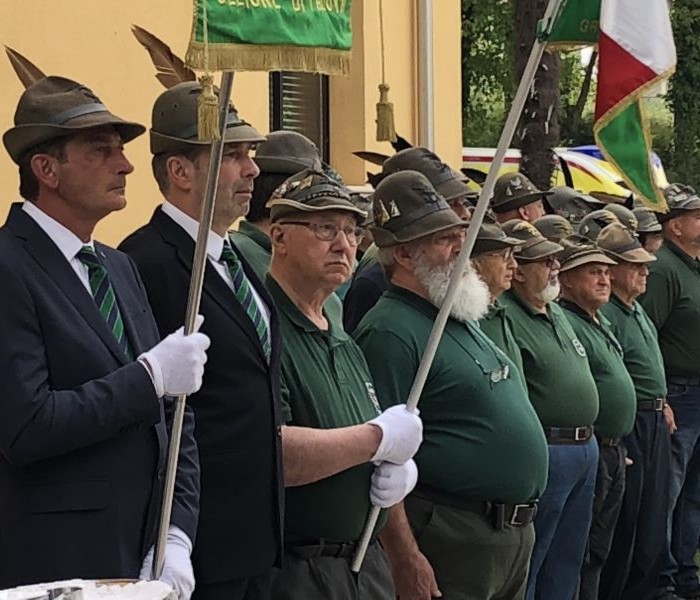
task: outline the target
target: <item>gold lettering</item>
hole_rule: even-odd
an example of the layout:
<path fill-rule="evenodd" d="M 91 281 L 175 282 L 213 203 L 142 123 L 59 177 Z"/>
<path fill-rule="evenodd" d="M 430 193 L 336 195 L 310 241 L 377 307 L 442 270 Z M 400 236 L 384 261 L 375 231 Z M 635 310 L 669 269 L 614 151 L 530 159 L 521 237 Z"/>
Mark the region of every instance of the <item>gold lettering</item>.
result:
<path fill-rule="evenodd" d="M 261 0 L 245 0 L 250 3 L 251 6 L 255 8 L 259 8 L 261 3 Z"/>
<path fill-rule="evenodd" d="M 589 20 L 583 19 L 580 23 L 580 31 L 584 33 L 597 33 L 599 30 L 599 20 Z"/>
<path fill-rule="evenodd" d="M 305 10 L 304 0 L 292 0 L 292 6 L 294 11 L 297 12 L 304 12 Z"/>

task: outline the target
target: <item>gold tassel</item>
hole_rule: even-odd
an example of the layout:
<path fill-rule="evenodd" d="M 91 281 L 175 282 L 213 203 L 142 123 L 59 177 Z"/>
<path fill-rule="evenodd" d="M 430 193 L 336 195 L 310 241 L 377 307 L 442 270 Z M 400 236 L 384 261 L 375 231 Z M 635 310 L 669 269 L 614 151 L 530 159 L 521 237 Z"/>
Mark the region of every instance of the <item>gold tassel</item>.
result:
<path fill-rule="evenodd" d="M 389 85 L 383 83 L 378 86 L 380 93 L 380 99 L 376 106 L 377 112 L 377 117 L 376 122 L 377 126 L 376 141 L 383 141 L 396 142 L 397 139 L 395 129 L 394 120 L 393 103 L 389 102 L 388 97 Z"/>
<path fill-rule="evenodd" d="M 198 139 L 201 141 L 211 141 L 220 139 L 218 123 L 218 99 L 214 92 L 213 76 L 206 74 L 199 78 L 202 89 L 197 100 L 198 114 Z"/>

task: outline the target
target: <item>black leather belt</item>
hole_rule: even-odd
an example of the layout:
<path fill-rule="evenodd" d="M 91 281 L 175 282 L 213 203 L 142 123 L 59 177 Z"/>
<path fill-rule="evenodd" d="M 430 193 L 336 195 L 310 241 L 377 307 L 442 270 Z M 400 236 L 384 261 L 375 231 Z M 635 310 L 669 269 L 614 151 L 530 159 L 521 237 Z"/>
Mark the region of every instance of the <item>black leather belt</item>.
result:
<path fill-rule="evenodd" d="M 506 525 L 521 527 L 532 523 L 537 512 L 537 499 L 526 503 L 515 504 L 511 503 L 502 503 L 462 497 L 426 486 L 417 486 L 412 494 L 416 496 L 439 505 L 443 505 L 460 510 L 465 510 L 479 514 L 490 520 L 492 527 L 496 530 L 503 530 Z"/>
<path fill-rule="evenodd" d="M 596 436 L 598 441 L 599 446 L 608 447 L 618 447 L 621 441 L 621 438 Z"/>
<path fill-rule="evenodd" d="M 700 386 L 700 378 L 691 378 L 672 376 L 667 376 L 667 382 L 677 385 L 694 386 Z"/>
<path fill-rule="evenodd" d="M 651 400 L 637 400 L 637 410 L 642 411 L 662 411 L 665 403 L 665 398 L 656 398 Z"/>
<path fill-rule="evenodd" d="M 568 444 L 585 443 L 593 436 L 593 426 L 583 426 L 581 427 L 543 427 L 546 439 L 551 444 Z"/>
<path fill-rule="evenodd" d="M 331 542 L 322 538 L 306 538 L 288 533 L 285 537 L 285 550 L 298 558 L 307 559 L 318 557 L 350 558 L 354 555 L 356 547 L 356 542 L 346 543 Z"/>

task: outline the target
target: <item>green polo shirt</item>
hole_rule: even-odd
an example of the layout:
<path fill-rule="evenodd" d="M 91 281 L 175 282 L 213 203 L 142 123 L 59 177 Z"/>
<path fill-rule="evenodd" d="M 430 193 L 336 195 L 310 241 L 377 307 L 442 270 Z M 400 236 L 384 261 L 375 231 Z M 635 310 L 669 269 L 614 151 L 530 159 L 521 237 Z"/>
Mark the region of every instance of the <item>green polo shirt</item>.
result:
<path fill-rule="evenodd" d="M 523 371 L 523 366 L 522 359 L 519 348 L 511 330 L 511 326 L 505 315 L 505 308 L 497 299 L 489 308 L 488 312 L 479 322 L 481 329 L 491 340 L 500 349 L 515 363 L 521 374 Z"/>
<path fill-rule="evenodd" d="M 251 266 L 260 280 L 264 281 L 270 265 L 272 254 L 271 242 L 268 236 L 254 225 L 241 220 L 238 231 L 230 231 L 228 235 L 230 240 L 236 247 Z M 324 307 L 328 312 L 328 318 L 332 320 L 336 327 L 342 328 L 342 302 L 336 294 L 332 294 L 326 301 Z"/>
<path fill-rule="evenodd" d="M 598 415 L 598 395 L 585 350 L 559 306 L 555 303 L 548 303 L 546 314 L 540 313 L 517 295 L 514 291 L 510 290 L 501 297 L 515 339 L 520 348 L 530 399 L 544 427 L 572 427 L 593 425 Z"/>
<path fill-rule="evenodd" d="M 624 364 L 622 347 L 612 331 L 608 319 L 600 312 L 596 315 L 597 322 L 573 302 L 563 299 L 559 303 L 578 338 L 585 348 L 590 368 L 597 388 L 599 399 L 599 413 L 595 423 L 595 432 L 601 436 L 618 438 L 625 436 L 632 430 L 636 413 L 636 396 L 633 382 Z"/>
<path fill-rule="evenodd" d="M 449 319 L 427 378 L 419 406 L 424 428 L 424 440 L 415 458 L 418 465 L 420 483 L 458 496 L 505 502 L 524 502 L 539 496 L 546 486 L 548 456 L 546 442 L 536 415 L 528 401 L 525 388 L 513 362 L 490 341 L 475 324 Z M 367 358 L 382 406 L 405 403 L 438 312 L 437 308 L 426 300 L 405 289 L 392 286 L 362 320 L 354 334 Z"/>
<path fill-rule="evenodd" d="M 659 343 L 665 364 L 666 374 L 673 376 L 695 378 L 700 378 L 700 297 L 700 262 L 692 258 L 667 239 L 665 244 L 656 254 L 658 260 L 649 264 L 650 275 L 648 279 L 646 293 L 638 300 L 653 322 L 659 334 Z"/>
<path fill-rule="evenodd" d="M 282 370 L 282 418 L 287 425 L 325 429 L 344 427 L 363 423 L 377 416 L 380 412 L 368 367 L 361 350 L 349 336 L 329 319 L 329 331 L 321 331 L 295 305 L 272 277 L 268 274 L 265 283 L 278 309 L 283 341 Z M 367 463 L 307 485 L 286 488 L 285 530 L 294 534 L 340 542 L 353 542 L 360 538 L 370 506 L 369 491 L 373 465 Z"/>
<path fill-rule="evenodd" d="M 658 334 L 651 320 L 638 302 L 634 302 L 631 308 L 613 294 L 609 303 L 602 308 L 601 312 L 608 318 L 611 329 L 621 344 L 624 353 L 623 360 L 635 386 L 636 398 L 642 401 L 665 397 L 667 393 L 663 361 L 658 341 Z"/>

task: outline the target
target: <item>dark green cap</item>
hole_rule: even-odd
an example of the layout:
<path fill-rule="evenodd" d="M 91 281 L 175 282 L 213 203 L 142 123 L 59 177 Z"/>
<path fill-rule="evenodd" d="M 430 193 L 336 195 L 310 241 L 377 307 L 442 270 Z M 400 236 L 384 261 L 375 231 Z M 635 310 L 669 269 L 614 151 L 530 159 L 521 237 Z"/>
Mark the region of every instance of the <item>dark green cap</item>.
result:
<path fill-rule="evenodd" d="M 373 212 L 374 224 L 370 229 L 373 235 L 375 244 L 380 248 L 389 247 L 408 242 L 456 226 L 465 227 L 469 224 L 461 220 L 452 210 L 446 201 L 435 189 L 425 175 L 416 171 L 407 170 L 387 175 L 378 185 L 373 195 Z"/>
<path fill-rule="evenodd" d="M 495 213 L 503 213 L 540 200 L 551 194 L 549 191 L 542 191 L 535 187 L 533 183 L 524 175 L 520 173 L 505 173 L 498 178 L 495 184 L 494 190 L 494 194 L 491 200 L 491 205 Z"/>
<path fill-rule="evenodd" d="M 197 82 L 184 82 L 175 85 L 164 92 L 156 99 L 152 112 L 152 127 L 150 131 L 150 149 L 152 154 L 175 152 L 195 147 L 203 147 L 211 145 L 211 141 L 198 140 L 197 100 L 202 86 Z M 233 105 L 229 104 L 224 141 L 232 143 L 255 143 L 262 142 L 266 139 L 253 127 L 241 119 Z M 218 89 L 214 92 L 218 97 Z"/>
<path fill-rule="evenodd" d="M 484 221 L 481 226 L 474 245 L 472 253 L 473 256 L 478 256 L 487 252 L 504 249 L 510 247 L 517 251 L 522 243 L 519 239 L 507 236 L 499 224 Z"/>
<path fill-rule="evenodd" d="M 657 233 L 661 231 L 662 227 L 657 218 L 657 213 L 645 207 L 638 207 L 632 210 L 638 222 L 637 233 Z"/>
<path fill-rule="evenodd" d="M 558 186 L 551 189 L 552 194 L 547 199 L 548 204 L 555 213 L 563 217 L 572 223 L 578 224 L 584 216 L 595 210 L 604 206 L 604 202 L 566 186 Z"/>
<path fill-rule="evenodd" d="M 595 242 L 600 231 L 606 226 L 612 223 L 621 223 L 614 213 L 608 210 L 601 209 L 592 212 L 585 216 L 579 224 L 578 233 Z"/>
<path fill-rule="evenodd" d="M 259 143 L 256 149 L 254 160 L 262 172 L 271 173 L 287 174 L 291 175 L 305 169 L 311 169 L 318 172 L 323 170 L 317 147 L 309 138 L 297 132 L 280 130 L 268 134 L 267 139 Z"/>
<path fill-rule="evenodd" d="M 552 215 L 546 215 L 535 220 L 533 224 L 543 236 L 551 241 L 558 243 L 563 239 L 575 233 L 570 221 L 557 213 Z"/>
<path fill-rule="evenodd" d="M 614 260 L 609 257 L 594 243 L 590 241 L 582 242 L 569 239 L 562 241 L 563 251 L 557 256 L 560 263 L 560 271 L 564 272 L 587 264 L 594 263 L 612 265 L 618 264 Z"/>
<path fill-rule="evenodd" d="M 461 173 L 451 168 L 434 153 L 423 147 L 412 147 L 400 151 L 386 160 L 382 166 L 382 172 L 384 176 L 397 172 L 410 170 L 422 173 L 430 182 L 439 194 L 448 201 L 464 196 L 472 198 L 479 194 L 466 185 L 467 178 Z"/>
<path fill-rule="evenodd" d="M 561 245 L 548 240 L 542 235 L 534 225 L 523 220 L 517 219 L 511 219 L 502 225 L 503 230 L 507 236 L 520 240 L 520 249 L 516 254 L 517 261 L 530 262 L 535 262 L 546 258 L 555 255 L 563 249 Z"/>
<path fill-rule="evenodd" d="M 289 178 L 273 192 L 271 199 L 266 206 L 271 209 L 270 218 L 273 223 L 291 215 L 296 215 L 300 212 L 345 211 L 353 213 L 357 218 L 358 222 L 362 222 L 368 214 L 356 205 L 347 189 L 335 180 L 324 173 L 310 170 L 303 170 Z"/>
<path fill-rule="evenodd" d="M 675 183 L 666 187 L 663 191 L 669 210 L 667 213 L 660 213 L 657 218 L 661 224 L 671 219 L 682 215 L 687 211 L 700 209 L 700 198 L 692 187 L 684 184 Z"/>
<path fill-rule="evenodd" d="M 637 230 L 639 223 L 633 211 L 620 204 L 610 203 L 603 208 L 613 213 L 618 219 L 621 224 L 631 230 L 634 234 Z"/>

